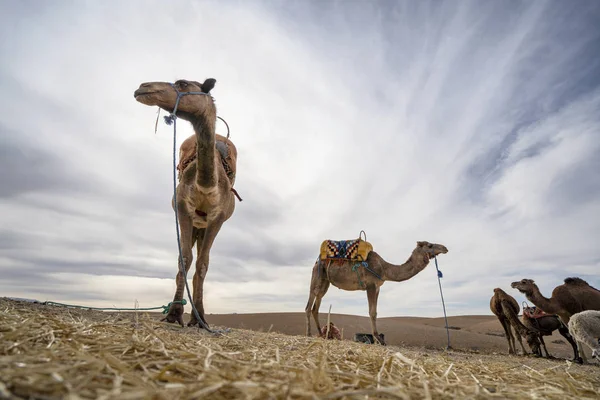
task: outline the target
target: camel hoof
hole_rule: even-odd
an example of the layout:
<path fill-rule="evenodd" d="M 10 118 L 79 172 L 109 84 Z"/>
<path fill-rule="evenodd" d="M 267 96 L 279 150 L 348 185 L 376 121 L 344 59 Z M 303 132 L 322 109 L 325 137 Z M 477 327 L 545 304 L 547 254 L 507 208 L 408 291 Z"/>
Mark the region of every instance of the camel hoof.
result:
<path fill-rule="evenodd" d="M 576 357 L 578 358 L 575 358 L 571 361 L 578 364 L 583 364 L 583 359 L 580 357 Z"/>
<path fill-rule="evenodd" d="M 161 322 L 163 322 L 165 321 L 169 323 L 177 323 L 182 327 L 184 327 L 182 316 L 170 315 L 168 315 L 162 319 L 161 318 Z"/>
<path fill-rule="evenodd" d="M 184 327 L 183 319 L 184 309 L 183 305 L 181 304 L 172 304 L 170 308 L 168 314 L 160 321 L 165 321 L 171 323 L 177 323 L 182 327 Z"/>
<path fill-rule="evenodd" d="M 190 320 L 187 325 L 189 327 L 197 326 L 201 326 L 202 327 L 198 320 L 197 319 L 193 314 L 192 316 L 190 319 Z M 209 324 L 206 322 L 203 316 L 201 316 L 201 320 L 202 320 L 206 328 L 210 328 Z"/>

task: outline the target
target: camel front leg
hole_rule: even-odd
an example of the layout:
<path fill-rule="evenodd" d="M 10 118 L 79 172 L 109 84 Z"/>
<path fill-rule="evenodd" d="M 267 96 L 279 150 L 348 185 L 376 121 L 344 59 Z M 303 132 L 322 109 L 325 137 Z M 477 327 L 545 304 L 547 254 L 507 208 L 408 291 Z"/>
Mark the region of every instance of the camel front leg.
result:
<path fill-rule="evenodd" d="M 193 281 L 193 301 L 200 318 L 208 328 L 208 323 L 206 322 L 203 304 L 203 286 L 209 265 L 209 254 L 214 241 L 224 222 L 225 218 L 219 216 L 219 218 L 209 222 L 208 226 L 204 229 L 202 240 L 199 239 L 197 244 L 198 252 L 196 263 L 196 269 Z M 193 326 L 199 323 L 194 313 L 192 313 L 188 326 Z"/>
<path fill-rule="evenodd" d="M 577 363 L 582 364 L 587 362 L 587 359 L 581 344 L 580 342 L 573 339 L 573 341 L 576 343 L 575 348 L 575 352 L 576 356 L 572 361 Z M 568 314 L 562 313 L 564 314 L 558 314 L 560 319 L 568 330 L 568 326 L 570 319 L 571 316 Z M 572 336 L 570 332 L 568 333 Z"/>
<path fill-rule="evenodd" d="M 312 270 L 310 286 L 309 293 L 309 298 L 307 304 L 305 308 L 306 324 L 306 336 L 311 336 L 311 324 L 310 320 L 313 306 L 319 292 L 319 289 L 322 285 L 322 279 L 326 279 L 323 269 L 321 261 L 317 260 Z"/>
<path fill-rule="evenodd" d="M 383 345 L 385 345 L 384 339 L 380 337 L 376 325 L 377 309 L 377 305 L 380 288 L 375 285 L 371 285 L 366 288 L 369 310 L 369 314 L 371 323 L 373 339 Z"/>
<path fill-rule="evenodd" d="M 523 355 L 527 355 L 528 353 L 524 347 L 523 342 L 522 344 L 522 339 L 521 335 L 517 329 L 515 327 L 515 334 L 522 349 L 523 353 Z"/>
<path fill-rule="evenodd" d="M 546 358 L 553 358 L 549 353 L 545 344 L 545 342 L 543 338 L 543 336 L 540 332 L 539 338 L 542 345 L 546 353 Z"/>
<path fill-rule="evenodd" d="M 319 281 L 317 288 L 317 290 L 315 293 L 315 299 L 314 304 L 312 308 L 312 315 L 316 325 L 318 336 L 321 332 L 321 326 L 319 322 L 319 310 L 321 303 L 322 299 L 328 290 L 330 283 L 327 279 Z"/>
<path fill-rule="evenodd" d="M 576 362 L 580 361 L 579 358 L 578 353 L 578 349 L 577 344 L 570 333 L 567 327 L 561 325 L 561 326 L 558 330 L 561 335 L 567 340 L 572 347 L 574 355 L 573 357 L 573 361 Z"/>
<path fill-rule="evenodd" d="M 186 212 L 183 204 L 178 205 L 178 213 L 180 233 L 180 238 L 181 252 L 185 274 L 182 271 L 181 261 L 178 254 L 178 272 L 176 276 L 176 291 L 173 300 L 174 303 L 170 306 L 168 314 L 162 321 L 166 321 L 170 323 L 178 323 L 183 327 L 183 321 L 184 307 L 181 303 L 185 288 L 185 281 L 192 262 L 193 256 L 192 250 L 197 233 L 194 228 L 191 216 Z"/>

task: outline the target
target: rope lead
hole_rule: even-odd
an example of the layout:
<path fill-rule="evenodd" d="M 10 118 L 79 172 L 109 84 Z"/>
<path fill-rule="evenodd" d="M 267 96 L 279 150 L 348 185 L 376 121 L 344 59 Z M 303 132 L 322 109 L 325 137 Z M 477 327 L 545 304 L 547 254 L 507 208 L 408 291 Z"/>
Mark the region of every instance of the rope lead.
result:
<path fill-rule="evenodd" d="M 442 272 L 439 270 L 438 266 L 437 257 L 434 257 L 437 274 L 438 281 L 440 292 L 443 308 L 445 323 L 445 325 L 447 333 L 447 347 L 446 349 L 451 349 L 450 342 L 449 328 L 448 324 L 446 312 L 444 299 L 442 291 L 441 280 L 443 276 Z"/>

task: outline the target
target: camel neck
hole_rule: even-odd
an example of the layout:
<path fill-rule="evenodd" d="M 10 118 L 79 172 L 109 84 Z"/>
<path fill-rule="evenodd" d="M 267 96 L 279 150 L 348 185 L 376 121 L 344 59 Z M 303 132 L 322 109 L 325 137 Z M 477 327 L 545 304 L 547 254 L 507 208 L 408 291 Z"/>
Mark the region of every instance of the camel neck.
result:
<path fill-rule="evenodd" d="M 548 314 L 555 314 L 560 311 L 554 304 L 551 300 L 543 296 L 539 290 L 539 288 L 535 287 L 532 293 L 525 296 L 538 307 Z"/>
<path fill-rule="evenodd" d="M 411 278 L 423 270 L 429 263 L 429 258 L 423 254 L 413 253 L 406 262 L 400 265 L 391 264 L 382 259 L 383 271 L 383 276 L 384 280 L 400 282 Z"/>
<path fill-rule="evenodd" d="M 196 157 L 197 168 L 196 172 L 197 176 L 197 182 L 201 187 L 208 188 L 216 186 L 217 182 L 217 178 L 215 166 L 215 145 L 216 141 L 215 134 L 215 122 L 213 118 L 209 118 L 204 114 L 195 115 L 190 119 L 195 133 L 197 145 L 197 159 Z"/>

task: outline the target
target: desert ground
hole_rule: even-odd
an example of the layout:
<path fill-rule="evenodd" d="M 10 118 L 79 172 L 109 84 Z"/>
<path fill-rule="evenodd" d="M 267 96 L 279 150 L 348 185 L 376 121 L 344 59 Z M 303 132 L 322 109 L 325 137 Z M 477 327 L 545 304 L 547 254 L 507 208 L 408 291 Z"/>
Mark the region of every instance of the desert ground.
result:
<path fill-rule="evenodd" d="M 584 366 L 571 363 L 572 349 L 559 335 L 545 340 L 555 360 L 506 355 L 507 346 L 499 324 L 492 315 L 449 317 L 452 349 L 446 350 L 446 335 L 443 318 L 418 318 L 412 317 L 380 318 L 379 327 L 386 336 L 388 347 L 304 336 L 304 313 L 282 313 L 207 315 L 208 321 L 218 334 L 162 322 L 160 313 L 106 312 L 58 307 L 0 298 L 0 398 L 80 399 L 87 398 L 154 399 L 185 399 L 189 398 L 218 399 L 240 398 L 255 399 L 384 399 L 502 398 L 583 399 L 600 398 L 600 364 L 594 360 Z M 355 332 L 369 332 L 369 321 L 366 317 L 332 314 L 330 319 L 343 331 L 345 339 L 351 339 Z"/>
<path fill-rule="evenodd" d="M 467 351 L 491 354 L 506 354 L 508 349 L 503 329 L 496 317 L 492 315 L 473 315 L 471 316 L 456 316 L 448 317 L 451 347 Z M 395 317 L 391 318 L 378 318 L 377 322 L 378 330 L 385 334 L 385 339 L 388 345 L 430 349 L 444 349 L 447 345 L 447 336 L 444 318 Z M 208 322 L 223 326 L 258 331 L 270 331 L 293 335 L 305 335 L 305 313 L 260 313 L 258 314 L 212 314 L 207 316 Z M 370 321 L 368 317 L 335 314 L 331 313 L 330 319 L 339 329 L 343 329 L 344 339 L 352 340 L 354 333 L 359 332 L 370 333 Z M 557 331 L 551 336 L 544 339 L 549 352 L 552 356 L 571 359 L 573 355 L 572 347 Z M 324 326 L 327 319 L 327 313 L 320 313 L 320 319 Z M 316 329 L 311 319 L 312 333 L 316 335 Z M 586 347 L 586 355 L 591 356 L 591 351 Z M 524 341 L 525 349 L 529 349 Z"/>

